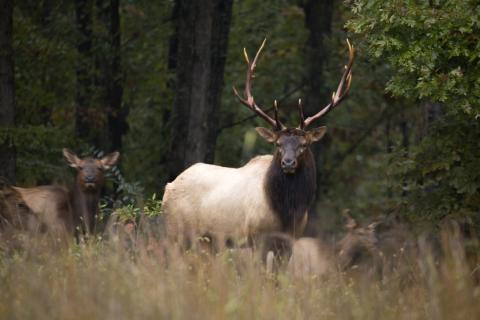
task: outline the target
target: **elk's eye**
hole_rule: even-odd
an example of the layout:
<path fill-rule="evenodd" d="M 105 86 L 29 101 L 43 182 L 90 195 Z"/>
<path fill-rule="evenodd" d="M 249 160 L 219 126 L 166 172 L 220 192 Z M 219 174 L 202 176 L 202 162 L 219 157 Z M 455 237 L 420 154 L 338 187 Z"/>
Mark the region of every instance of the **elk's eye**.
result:
<path fill-rule="evenodd" d="M 18 209 L 25 209 L 27 208 L 26 204 L 22 203 L 17 203 L 16 205 Z"/>

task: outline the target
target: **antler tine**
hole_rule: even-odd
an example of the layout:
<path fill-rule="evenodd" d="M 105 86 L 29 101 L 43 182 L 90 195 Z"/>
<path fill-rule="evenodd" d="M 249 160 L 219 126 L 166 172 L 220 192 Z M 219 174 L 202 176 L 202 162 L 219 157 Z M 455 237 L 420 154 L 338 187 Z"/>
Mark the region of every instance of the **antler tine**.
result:
<path fill-rule="evenodd" d="M 248 66 L 250 66 L 250 63 L 247 51 L 246 52 L 246 48 L 243 48 L 244 57 L 246 61 Z"/>
<path fill-rule="evenodd" d="M 302 101 L 300 98 L 298 101 L 298 107 L 300 119 L 300 124 L 299 128 L 303 130 L 305 126 L 305 122 L 303 108 Z"/>
<path fill-rule="evenodd" d="M 277 101 L 275 98 L 274 103 L 274 112 L 276 125 L 276 129 L 278 130 L 282 130 L 284 128 L 281 123 L 278 116 L 278 108 Z"/>
<path fill-rule="evenodd" d="M 263 49 L 266 43 L 267 38 L 264 38 L 264 39 L 256 54 L 252 63 L 252 69 L 254 70 L 256 66 L 256 65 L 259 55 Z"/>
<path fill-rule="evenodd" d="M 235 95 L 239 101 L 257 114 L 275 128 L 280 130 L 286 127 L 279 121 L 277 112 L 276 110 L 275 119 L 273 119 L 260 108 L 256 103 L 252 94 L 251 90 L 252 80 L 254 76 L 257 61 L 264 47 L 266 42 L 266 37 L 262 43 L 257 52 L 252 62 L 251 63 L 246 50 L 244 47 L 244 57 L 247 63 L 247 73 L 246 77 L 244 93 L 244 97 L 241 97 L 234 86 L 233 89 Z"/>
<path fill-rule="evenodd" d="M 337 90 L 333 92 L 331 102 L 316 114 L 312 116 L 307 118 L 304 122 L 304 127 L 306 127 L 326 114 L 335 108 L 348 94 L 350 89 L 352 78 L 352 68 L 355 56 L 355 51 L 354 47 L 350 43 L 347 38 L 347 43 L 349 51 L 349 59 L 348 64 L 344 67 L 345 69 L 337 88 Z"/>

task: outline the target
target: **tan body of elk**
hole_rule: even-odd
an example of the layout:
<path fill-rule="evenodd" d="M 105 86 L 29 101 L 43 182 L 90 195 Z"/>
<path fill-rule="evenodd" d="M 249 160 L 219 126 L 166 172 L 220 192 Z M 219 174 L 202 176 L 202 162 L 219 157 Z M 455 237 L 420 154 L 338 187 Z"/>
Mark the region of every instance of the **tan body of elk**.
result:
<path fill-rule="evenodd" d="M 13 188 L 5 184 L 0 186 L 0 230 L 11 229 L 9 228 L 18 229 L 26 229 L 29 224 L 29 220 L 34 216 L 31 211 L 26 205 L 22 198 L 21 194 Z"/>
<path fill-rule="evenodd" d="M 70 207 L 68 190 L 60 186 L 53 186 L 41 186 L 30 188 L 12 187 L 21 197 L 23 202 L 33 214 L 34 218 L 28 222 L 27 228 L 32 231 L 42 231 L 46 229 L 52 233 L 63 235 L 69 233 L 73 233 L 73 229 L 74 225 Z"/>
<path fill-rule="evenodd" d="M 167 184 L 162 203 L 166 221 L 166 230 L 169 237 L 182 245 L 188 244 L 197 237 L 209 236 L 220 247 L 232 241 L 236 243 L 252 240 L 265 233 L 279 231 L 288 233 L 294 236 L 301 235 L 307 221 L 308 209 L 312 202 L 316 191 L 316 182 L 315 161 L 309 146 L 322 138 L 326 131 L 325 126 L 307 131 L 305 128 L 338 105 L 349 91 L 351 80 L 351 69 L 354 57 L 354 49 L 349 45 L 350 57 L 337 90 L 329 104 L 316 114 L 304 120 L 302 106 L 299 100 L 300 126 L 296 128 L 287 128 L 279 121 L 277 105 L 275 101 L 275 118 L 270 118 L 255 102 L 251 92 L 251 84 L 258 57 L 265 43 L 265 40 L 251 63 L 245 51 L 245 56 L 248 66 L 245 88 L 245 97 L 241 97 L 234 88 L 235 93 L 239 101 L 274 127 L 273 131 L 266 128 L 257 128 L 257 132 L 266 140 L 276 145 L 276 149 L 273 155 L 260 156 L 253 159 L 241 168 L 229 168 L 200 163 L 192 166 L 183 172 L 172 182 Z"/>
<path fill-rule="evenodd" d="M 302 233 L 307 217 L 307 209 L 313 197 L 314 179 L 310 179 L 303 187 L 308 192 L 302 193 L 300 199 L 288 198 L 290 207 L 284 206 L 286 212 L 276 212 L 274 206 L 270 204 L 276 200 L 267 190 L 272 190 L 288 193 L 289 184 L 280 189 L 282 181 L 278 181 L 281 177 L 266 174 L 267 169 L 271 166 L 277 167 L 279 162 L 269 155 L 254 158 L 242 168 L 228 168 L 200 163 L 192 166 L 177 177 L 175 181 L 167 185 L 163 201 L 163 208 L 166 219 L 166 227 L 169 235 L 180 236 L 214 236 L 216 241 L 245 240 L 267 232 L 279 231 L 288 228 L 290 232 Z M 301 176 L 297 175 L 291 178 L 301 182 Z M 278 171 L 278 168 L 272 168 L 271 171 Z M 309 198 L 305 199 L 306 194 Z"/>
<path fill-rule="evenodd" d="M 289 260 L 287 270 L 290 274 L 297 278 L 301 278 L 306 280 L 310 278 L 322 276 L 334 270 L 335 270 L 335 251 L 333 248 L 317 238 L 303 237 L 296 240 L 292 239 L 292 248 L 291 250 L 292 254 Z"/>
<path fill-rule="evenodd" d="M 288 265 L 288 271 L 296 277 L 307 279 L 322 276 L 333 270 L 345 271 L 365 277 L 384 276 L 390 273 L 404 261 L 408 235 L 402 223 L 383 227 L 385 230 L 378 231 L 378 225 L 385 225 L 385 221 L 376 221 L 364 226 L 359 224 L 346 213 L 346 233 L 338 243 L 329 243 L 316 238 L 309 238 L 291 239 L 291 254 Z"/>
<path fill-rule="evenodd" d="M 37 218 L 38 226 L 46 227 L 50 232 L 71 235 L 76 227 L 85 233 L 90 233 L 95 231 L 95 218 L 98 213 L 98 206 L 101 189 L 104 183 L 104 176 L 103 171 L 108 169 L 114 165 L 117 161 L 119 156 L 118 152 L 111 153 L 101 159 L 87 158 L 82 159 L 67 149 L 63 149 L 63 153 L 65 158 L 69 165 L 77 170 L 76 180 L 72 189 L 70 190 L 60 186 L 41 186 L 30 188 L 11 187 L 20 194 L 23 201 Z"/>

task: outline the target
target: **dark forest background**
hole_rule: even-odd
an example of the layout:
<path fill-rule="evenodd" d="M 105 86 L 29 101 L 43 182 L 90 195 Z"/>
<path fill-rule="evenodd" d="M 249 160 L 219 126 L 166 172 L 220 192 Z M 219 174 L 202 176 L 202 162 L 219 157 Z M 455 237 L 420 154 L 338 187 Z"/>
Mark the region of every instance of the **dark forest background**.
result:
<path fill-rule="evenodd" d="M 319 187 L 311 225 L 327 229 L 338 224 L 341 210 L 349 208 L 354 215 L 364 217 L 393 214 L 422 226 L 435 224 L 446 218 L 467 218 L 478 224 L 480 201 L 480 5 L 473 1 L 317 0 L 208 0 L 203 1 L 89 0 L 0 0 L 0 175 L 21 186 L 67 182 L 71 174 L 61 156 L 61 148 L 68 147 L 82 154 L 96 154 L 117 150 L 122 153 L 120 168 L 110 175 L 110 191 L 123 204 L 162 193 L 165 184 L 190 164 L 201 161 L 227 166 L 240 166 L 254 155 L 272 152 L 272 147 L 257 137 L 254 127 L 264 124 L 234 98 L 231 87 L 243 88 L 246 68 L 242 53 L 244 46 L 252 55 L 266 36 L 267 45 L 260 59 L 253 89 L 257 102 L 268 109 L 277 98 L 282 116 L 292 127 L 298 124 L 296 106 L 299 98 L 303 99 L 308 116 L 327 104 L 348 59 L 346 39 L 350 39 L 357 51 L 350 97 L 324 120 L 329 132 L 316 148 Z"/>

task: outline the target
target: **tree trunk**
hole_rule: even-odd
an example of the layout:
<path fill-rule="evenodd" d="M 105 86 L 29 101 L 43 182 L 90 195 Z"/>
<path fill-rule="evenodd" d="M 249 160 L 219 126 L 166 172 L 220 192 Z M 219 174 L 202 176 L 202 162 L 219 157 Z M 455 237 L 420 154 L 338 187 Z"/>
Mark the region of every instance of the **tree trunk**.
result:
<path fill-rule="evenodd" d="M 111 77 L 108 82 L 109 83 L 108 98 L 109 102 L 108 117 L 108 122 L 110 142 L 110 151 L 121 151 L 122 147 L 122 137 L 126 134 L 128 127 L 126 120 L 127 112 L 122 106 L 123 90 L 123 77 L 121 59 L 121 44 L 120 21 L 120 17 L 119 10 L 120 0 L 110 0 L 110 33 L 111 61 L 109 74 Z"/>
<path fill-rule="evenodd" d="M 410 138 L 409 126 L 407 120 L 407 116 L 404 110 L 401 115 L 401 118 L 398 124 L 401 133 L 402 139 L 402 145 L 403 151 L 405 158 L 407 158 L 409 153 L 410 143 L 410 141 L 409 136 Z M 402 197 L 406 197 L 408 193 L 406 186 L 407 186 L 406 179 L 404 176 L 403 180 L 403 184 L 404 188 L 402 188 Z"/>
<path fill-rule="evenodd" d="M 331 34 L 331 30 L 334 2 L 333 0 L 325 0 L 321 1 L 315 0 L 309 0 L 304 4 L 305 22 L 306 26 L 310 33 L 307 43 L 307 62 L 306 66 L 307 70 L 307 88 L 304 108 L 306 117 L 315 114 L 322 107 L 328 103 L 330 99 L 330 92 L 325 83 L 324 70 L 329 52 L 326 43 L 325 38 Z M 325 139 L 314 145 L 312 149 L 317 163 L 317 177 L 318 183 L 317 194 L 323 194 L 328 188 L 328 182 L 326 181 L 325 172 L 322 170 L 325 166 L 328 143 L 327 139 Z"/>
<path fill-rule="evenodd" d="M 324 77 L 324 70 L 328 55 L 328 49 L 324 40 L 331 34 L 331 29 L 334 0 L 307 0 L 302 3 L 305 17 L 305 23 L 306 27 L 309 31 L 309 37 L 306 44 L 306 80 L 307 88 L 305 93 L 304 108 L 304 112 L 306 117 L 314 114 L 330 100 L 329 92 L 325 84 Z M 325 138 L 312 146 L 317 168 L 317 195 L 324 193 L 328 188 L 326 175 L 323 169 L 325 166 L 328 142 Z M 309 215 L 309 220 L 305 232 L 306 235 L 316 235 L 317 230 L 316 226 L 319 218 L 313 207 Z"/>
<path fill-rule="evenodd" d="M 0 129 L 13 128 L 15 124 L 15 97 L 14 78 L 13 41 L 13 0 L 0 0 L 0 91 Z M 6 136 L 6 142 L 0 144 L 0 175 L 8 179 L 11 183 L 15 183 L 16 155 L 14 146 L 10 136 Z M 2 133 L 1 141 L 5 137 Z"/>
<path fill-rule="evenodd" d="M 176 68 L 175 96 L 171 124 L 171 162 L 169 168 L 169 177 L 173 178 L 188 166 L 197 162 L 213 162 L 217 135 L 217 117 L 224 80 L 223 76 L 227 47 L 233 0 L 220 0 L 198 1 L 177 0 L 173 16 L 177 16 L 174 39 L 170 43 L 177 46 L 169 52 L 176 55 L 176 59 L 170 57 L 169 64 Z"/>
<path fill-rule="evenodd" d="M 102 28 L 96 28 L 102 31 L 95 34 L 96 47 L 95 54 L 95 86 L 98 90 L 99 96 L 99 104 L 103 107 L 98 111 L 106 116 L 106 122 L 102 124 L 103 131 L 100 137 L 97 138 L 100 147 L 106 151 L 121 151 L 122 143 L 122 137 L 127 132 L 126 115 L 126 111 L 122 108 L 123 86 L 123 76 L 121 66 L 121 38 L 120 27 L 119 0 L 96 0 L 97 14 L 98 22 Z"/>
<path fill-rule="evenodd" d="M 309 0 L 304 4 L 305 22 L 306 26 L 309 31 L 309 37 L 307 41 L 307 81 L 308 87 L 305 99 L 305 115 L 309 116 L 317 112 L 321 106 L 326 105 L 330 98 L 328 89 L 325 84 L 324 71 L 328 55 L 328 49 L 324 40 L 331 34 L 331 29 L 333 10 L 333 0 L 325 0 L 321 1 L 315 0 Z"/>
<path fill-rule="evenodd" d="M 77 138 L 81 139 L 90 143 L 95 143 L 94 127 L 93 123 L 99 119 L 92 119 L 93 74 L 94 69 L 92 51 L 92 27 L 93 9 L 94 5 L 93 0 L 75 0 L 75 8 L 77 29 L 79 38 L 77 47 L 78 59 L 76 69 L 77 81 L 75 111 L 75 130 Z"/>
<path fill-rule="evenodd" d="M 425 102 L 423 105 L 424 114 L 421 128 L 418 133 L 416 139 L 417 144 L 428 134 L 431 129 L 432 125 L 442 116 L 442 105 L 437 102 Z"/>
<path fill-rule="evenodd" d="M 329 92 L 325 84 L 324 71 L 328 55 L 328 50 L 325 39 L 331 34 L 331 29 L 333 10 L 333 0 L 327 0 L 321 1 L 313 0 L 309 0 L 304 4 L 305 22 L 306 26 L 309 31 L 309 37 L 307 41 L 307 62 L 306 66 L 307 70 L 307 87 L 304 110 L 307 117 L 314 114 L 330 100 Z M 326 140 L 323 140 L 313 146 L 313 150 L 317 164 L 317 176 L 319 183 L 318 194 L 323 193 L 326 188 L 326 183 L 322 169 L 326 160 L 325 156 L 327 147 Z"/>
<path fill-rule="evenodd" d="M 53 0 L 43 0 L 40 4 L 40 21 L 42 26 L 48 26 L 50 23 L 52 19 L 52 12 L 54 5 L 54 4 Z"/>

